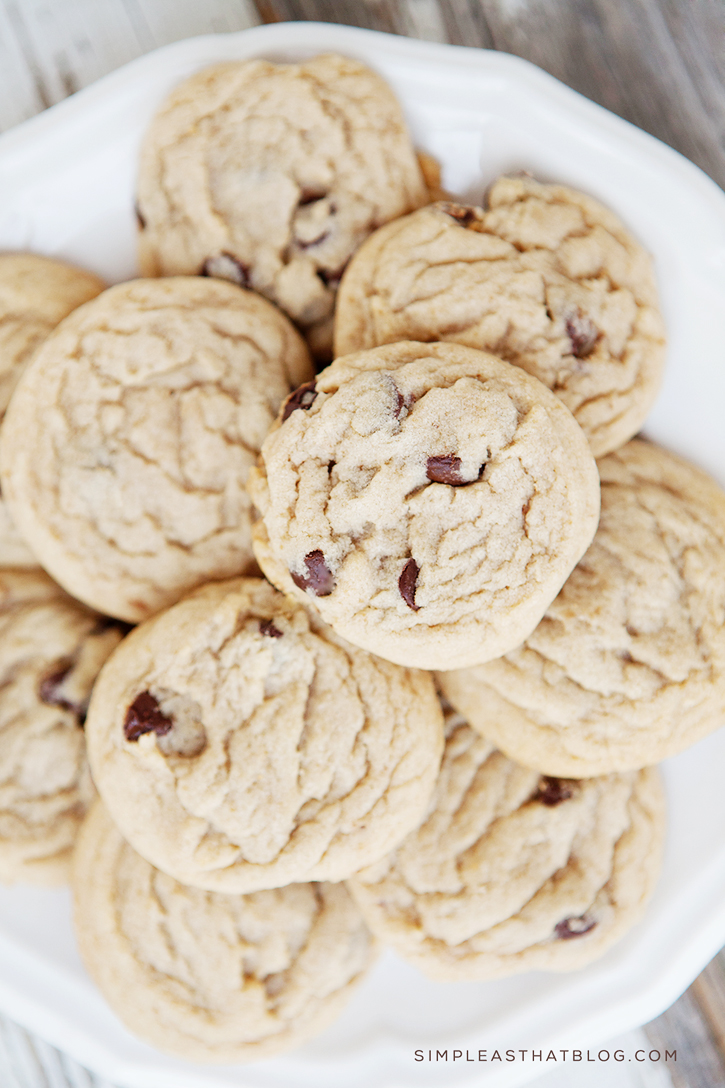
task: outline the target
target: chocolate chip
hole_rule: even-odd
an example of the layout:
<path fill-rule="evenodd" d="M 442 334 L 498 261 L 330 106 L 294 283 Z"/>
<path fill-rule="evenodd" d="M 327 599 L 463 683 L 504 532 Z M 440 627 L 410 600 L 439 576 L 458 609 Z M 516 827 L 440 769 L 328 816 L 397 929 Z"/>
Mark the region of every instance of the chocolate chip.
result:
<path fill-rule="evenodd" d="M 395 419 L 399 419 L 403 416 L 407 415 L 415 402 L 415 397 L 410 393 L 403 395 L 394 382 L 391 382 L 395 395 L 395 405 L 393 409 L 393 415 Z"/>
<path fill-rule="evenodd" d="M 317 392 L 315 386 L 315 380 L 299 386 L 293 393 L 291 393 L 285 402 L 282 417 L 282 422 L 288 419 L 291 414 L 297 409 L 301 409 L 305 410 L 309 409 L 317 396 Z"/>
<path fill-rule="evenodd" d="M 577 358 L 585 358 L 590 354 L 600 336 L 600 332 L 591 319 L 580 311 L 576 311 L 566 319 L 566 331 L 571 343 L 571 353 Z"/>
<path fill-rule="evenodd" d="M 144 230 L 147 224 L 146 220 L 140 209 L 140 208 L 137 202 L 134 205 L 134 209 L 139 229 Z"/>
<path fill-rule="evenodd" d="M 266 620 L 261 622 L 259 628 L 261 634 L 265 636 L 277 639 L 282 637 L 283 633 L 276 627 L 272 620 Z"/>
<path fill-rule="evenodd" d="M 419 572 L 418 566 L 415 560 L 411 558 L 406 563 L 399 578 L 398 584 L 400 593 L 406 604 L 414 611 L 418 611 L 421 607 L 415 603 L 415 599 L 416 585 Z"/>
<path fill-rule="evenodd" d="M 597 921 L 586 914 L 579 917 L 569 917 L 556 924 L 554 932 L 557 938 L 564 940 L 580 937 L 591 931 L 597 925 Z"/>
<path fill-rule="evenodd" d="M 549 776 L 541 776 L 537 792 L 532 799 L 541 803 L 548 807 L 554 807 L 573 796 L 575 789 L 573 781 Z"/>
<path fill-rule="evenodd" d="M 152 732 L 159 736 L 163 736 L 172 730 L 173 721 L 162 713 L 158 702 L 150 692 L 146 691 L 139 694 L 128 708 L 124 724 L 124 735 L 128 741 L 137 741 L 142 734 Z"/>
<path fill-rule="evenodd" d="M 298 200 L 298 206 L 304 206 L 315 202 L 324 198 L 327 194 L 326 190 L 317 189 L 310 187 L 303 187 L 300 192 L 300 196 Z"/>
<path fill-rule="evenodd" d="M 459 486 L 466 483 L 460 474 L 461 460 L 458 456 L 451 454 L 428 457 L 426 475 L 429 480 L 436 482 L 453 486 Z"/>
<path fill-rule="evenodd" d="M 479 224 L 483 218 L 483 213 L 481 209 L 471 206 L 467 206 L 451 202 L 442 201 L 436 203 L 436 207 L 455 220 L 463 227 L 469 227 L 475 224 Z"/>
<path fill-rule="evenodd" d="M 202 264 L 201 275 L 230 281 L 242 287 L 249 287 L 250 283 L 249 273 L 250 269 L 230 253 L 225 252 L 208 258 Z"/>
<path fill-rule="evenodd" d="M 335 584 L 332 573 L 327 565 L 322 550 L 316 549 L 306 555 L 304 559 L 307 574 L 300 574 L 290 571 L 293 582 L 302 590 L 311 590 L 314 595 L 320 597 L 329 595 L 333 592 Z"/>
<path fill-rule="evenodd" d="M 65 697 L 62 690 L 63 683 L 73 668 L 73 662 L 67 660 L 57 663 L 53 670 L 42 679 L 39 685 L 39 698 L 47 705 L 57 706 L 76 715 L 81 725 L 85 719 L 88 705 L 81 705 L 70 700 Z"/>

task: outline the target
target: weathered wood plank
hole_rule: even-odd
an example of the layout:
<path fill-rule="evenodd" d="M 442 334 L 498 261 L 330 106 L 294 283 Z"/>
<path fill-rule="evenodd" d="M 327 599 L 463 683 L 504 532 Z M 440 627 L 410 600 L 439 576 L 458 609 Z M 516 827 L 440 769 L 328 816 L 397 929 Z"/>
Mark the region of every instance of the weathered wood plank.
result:
<path fill-rule="evenodd" d="M 161 45 L 195 35 L 244 29 L 261 21 L 251 0 L 174 0 L 173 4 L 159 0 L 0 0 L 0 131 L 11 127 L 127 62 Z"/>
<path fill-rule="evenodd" d="M 144 51 L 179 40 L 203 34 L 228 32 L 242 30 L 256 25 L 261 21 L 251 0 L 177 0 L 161 2 L 157 0 L 121 0 L 138 35 L 151 43 L 144 47 Z"/>
<path fill-rule="evenodd" d="M 405 32 L 408 36 L 430 41 L 445 42 L 449 41 L 447 29 L 438 0 L 404 0 Z"/>
<path fill-rule="evenodd" d="M 478 0 L 440 0 L 441 11 L 445 23 L 449 41 L 453 44 L 482 48 L 494 48 L 494 41 L 484 12 Z"/>
<path fill-rule="evenodd" d="M 304 20 L 331 22 L 385 31 L 391 33 L 403 33 L 403 18 L 400 3 L 395 0 L 368 0 L 364 3 L 359 0 L 255 0 L 255 6 L 262 22 L 274 22 Z"/>
<path fill-rule="evenodd" d="M 725 1055 L 725 953 L 720 952 L 698 977 L 689 989 L 708 1025 L 709 1029 L 721 1055 Z"/>
<path fill-rule="evenodd" d="M 48 103 L 56 102 L 143 52 L 144 46 L 135 33 L 121 0 L 103 0 L 103 20 L 94 15 L 95 0 L 77 0 L 73 3 L 53 3 L 47 0 L 5 0 L 5 8 L 16 25 L 18 36 L 23 38 L 25 56 L 38 73 L 39 82 Z"/>
<path fill-rule="evenodd" d="M 0 129 L 8 128 L 36 114 L 50 104 L 46 87 L 28 42 L 23 22 L 15 8 L 0 5 Z"/>
<path fill-rule="evenodd" d="M 577 90 L 672 145 L 701 166 L 720 184 L 725 184 L 725 49 L 725 4 L 704 0 L 628 0 L 612 4 L 609 0 L 576 0 L 564 4 L 559 0 L 479 0 L 495 47 L 529 59 Z"/>
<path fill-rule="evenodd" d="M 255 0 L 260 20 L 320 19 L 442 41 L 442 35 L 455 44 L 500 49 L 527 58 L 588 97 L 670 144 L 702 167 L 720 184 L 725 186 L 725 4 L 714 0 L 532 0 L 401 0 Z"/>
<path fill-rule="evenodd" d="M 711 1031 L 698 999 L 697 991 L 694 986 L 689 988 L 672 1007 L 644 1028 L 645 1033 L 653 1047 L 662 1053 L 666 1050 L 677 1052 L 677 1061 L 666 1065 L 674 1088 L 725 1088 L 725 1060 Z"/>

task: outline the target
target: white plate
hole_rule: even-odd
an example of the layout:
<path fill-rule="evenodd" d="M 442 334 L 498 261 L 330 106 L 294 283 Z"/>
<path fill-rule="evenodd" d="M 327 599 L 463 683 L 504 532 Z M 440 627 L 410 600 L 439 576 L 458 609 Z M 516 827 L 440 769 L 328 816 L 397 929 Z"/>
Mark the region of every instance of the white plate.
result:
<path fill-rule="evenodd" d="M 0 248 L 25 248 L 74 260 L 116 282 L 135 274 L 133 196 L 136 153 L 142 131 L 162 96 L 185 76 L 214 61 L 257 56 L 293 61 L 331 49 L 359 58 L 381 72 L 401 98 L 417 144 L 442 160 L 444 185 L 453 192 L 480 200 L 484 187 L 501 171 L 526 168 L 540 178 L 567 182 L 597 196 L 616 210 L 655 257 L 670 342 L 666 383 L 646 428 L 648 435 L 697 462 L 725 484 L 725 196 L 697 168 L 667 147 L 563 86 L 526 62 L 508 55 L 426 43 L 328 24 L 278 24 L 178 43 L 139 59 L 0 138 Z M 72 936 L 67 892 L 0 888 L 0 1008 L 108 1079 L 136 1088 L 373 1088 L 457 1085 L 474 1081 L 487 1087 L 521 1084 L 549 1067 L 531 1061 L 452 1063 L 451 1050 L 528 1049 L 591 1046 L 653 1017 L 670 1004 L 725 942 L 725 801 L 721 769 L 725 764 L 725 731 L 720 731 L 666 765 L 671 821 L 664 875 L 644 922 L 600 962 L 572 976 L 531 974 L 494 983 L 434 984 L 388 953 L 334 1027 L 291 1056 L 243 1067 L 198 1067 L 168 1059 L 131 1037 L 105 1005 L 81 967 Z M 414 1050 L 449 1049 L 449 1062 L 415 1062 Z"/>

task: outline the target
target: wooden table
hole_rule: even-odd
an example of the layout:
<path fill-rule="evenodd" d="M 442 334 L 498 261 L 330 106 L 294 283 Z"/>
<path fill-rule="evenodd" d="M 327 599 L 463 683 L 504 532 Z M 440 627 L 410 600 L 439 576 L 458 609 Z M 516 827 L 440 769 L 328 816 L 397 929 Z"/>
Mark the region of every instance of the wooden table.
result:
<path fill-rule="evenodd" d="M 577 90 L 680 150 L 725 187 L 725 0 L 0 0 L 0 131 L 11 127 L 124 63 L 163 44 L 202 33 L 239 30 L 268 21 L 319 20 L 377 29 L 424 39 L 506 51 L 528 59 Z M 725 952 L 720 953 L 672 1008 L 637 1034 L 643 1045 L 677 1051 L 677 1064 L 614 1071 L 597 1070 L 597 1086 L 656 1088 L 725 1088 Z M 0 1083 L 3 1088 L 56 1088 L 104 1086 L 54 1050 L 7 1022 L 0 1022 Z M 544 1076 L 539 1088 L 584 1088 L 593 1074 L 571 1072 Z"/>

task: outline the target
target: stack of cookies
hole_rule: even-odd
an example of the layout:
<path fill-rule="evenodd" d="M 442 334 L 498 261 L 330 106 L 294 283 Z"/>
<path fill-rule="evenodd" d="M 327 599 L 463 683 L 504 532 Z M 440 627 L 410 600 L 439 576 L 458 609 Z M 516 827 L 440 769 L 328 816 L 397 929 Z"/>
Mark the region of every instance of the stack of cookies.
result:
<path fill-rule="evenodd" d="M 112 287 L 48 259 L 11 254 L 0 260 L 1 367 L 10 402 L 0 435 L 0 473 L 7 509 L 0 570 L 5 796 L 0 823 L 0 872 L 4 879 L 63 880 L 71 863 L 78 939 L 88 969 L 126 1025 L 156 1046 L 191 1060 L 232 1062 L 268 1056 L 306 1040 L 332 1020 L 384 942 L 436 980 L 490 979 L 530 969 L 573 970 L 600 956 L 641 917 L 660 870 L 665 808 L 656 763 L 720 726 L 725 705 L 725 494 L 699 470 L 636 435 L 654 401 L 663 368 L 664 338 L 651 261 L 615 216 L 588 196 L 525 176 L 499 178 L 479 208 L 442 195 L 433 162 L 415 153 L 397 103 L 382 79 L 359 63 L 329 54 L 295 66 L 257 60 L 219 65 L 190 78 L 164 102 L 143 141 L 137 207 L 143 279 Z"/>

